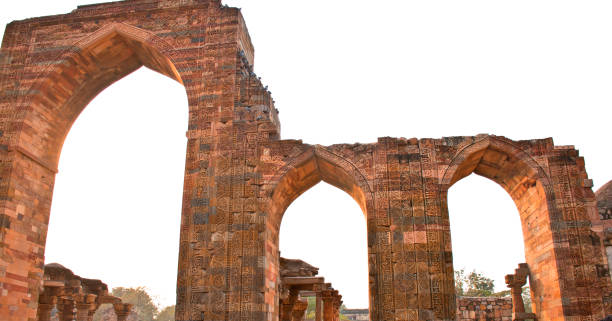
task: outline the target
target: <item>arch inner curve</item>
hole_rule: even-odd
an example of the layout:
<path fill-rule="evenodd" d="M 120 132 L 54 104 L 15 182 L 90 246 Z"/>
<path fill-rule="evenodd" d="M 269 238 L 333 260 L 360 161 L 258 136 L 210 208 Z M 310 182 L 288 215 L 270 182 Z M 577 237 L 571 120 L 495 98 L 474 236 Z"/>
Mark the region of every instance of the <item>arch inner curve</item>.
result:
<path fill-rule="evenodd" d="M 369 191 L 366 186 L 358 181 L 355 176 L 359 174 L 356 169 L 348 169 L 323 155 L 320 147 L 316 147 L 301 155 L 292 166 L 292 168 L 283 175 L 276 185 L 272 194 L 272 204 L 270 210 L 270 219 L 278 231 L 284 213 L 291 203 L 303 193 L 320 182 L 323 181 L 342 190 L 351 196 L 357 203 L 360 207 L 364 215 L 367 219 L 367 194 Z"/>
<path fill-rule="evenodd" d="M 110 85 L 143 66 L 160 73 L 182 84 L 183 81 L 174 63 L 167 53 L 170 46 L 150 32 L 122 23 L 115 23 L 104 27 L 78 42 L 62 54 L 46 74 L 35 82 L 31 91 L 36 94 L 30 99 L 31 110 L 24 119 L 25 130 L 20 134 L 18 147 L 23 149 L 41 164 L 56 172 L 62 145 L 72 125 L 78 116 L 93 98 Z M 36 144 L 28 143 L 35 140 Z"/>

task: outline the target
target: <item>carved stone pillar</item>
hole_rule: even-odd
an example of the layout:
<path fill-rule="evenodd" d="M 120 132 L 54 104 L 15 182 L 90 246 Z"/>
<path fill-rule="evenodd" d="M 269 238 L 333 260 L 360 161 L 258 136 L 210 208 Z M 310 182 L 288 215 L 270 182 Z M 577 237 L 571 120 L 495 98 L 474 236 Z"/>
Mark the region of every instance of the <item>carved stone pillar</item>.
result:
<path fill-rule="evenodd" d="M 322 315 L 321 311 L 322 303 L 322 299 L 321 292 L 317 290 L 316 295 L 315 316 L 315 321 L 322 321 Z"/>
<path fill-rule="evenodd" d="M 83 295 L 81 299 L 76 305 L 77 310 L 76 319 L 78 321 L 92 321 L 94 315 L 96 311 L 99 306 L 96 302 L 97 295 L 91 294 Z"/>
<path fill-rule="evenodd" d="M 43 292 L 40 294 L 37 315 L 37 321 L 49 321 L 51 317 L 51 312 L 58 302 L 58 297 L 63 287 L 51 286 L 45 286 Z"/>
<path fill-rule="evenodd" d="M 59 301 L 57 305 L 60 316 L 60 321 L 75 321 L 76 319 L 76 302 L 71 298 L 64 298 Z"/>
<path fill-rule="evenodd" d="M 54 306 L 55 308 L 55 303 L 39 303 L 38 305 L 37 318 L 38 321 L 50 321 L 51 315 L 50 315 L 53 308 Z"/>
<path fill-rule="evenodd" d="M 117 321 L 125 321 L 130 314 L 132 309 L 133 304 L 118 303 L 114 303 L 113 306 L 115 313 L 117 317 Z"/>
<path fill-rule="evenodd" d="M 333 321 L 339 321 L 340 319 L 339 314 L 340 316 L 340 308 L 342 304 L 343 301 L 341 299 L 342 296 L 337 293 L 337 291 L 335 291 L 334 302 L 334 306 L 333 304 L 334 310 L 333 314 L 334 316 Z"/>
<path fill-rule="evenodd" d="M 528 267 L 526 263 L 520 263 L 519 268 L 515 269 L 515 274 L 510 274 L 505 276 L 505 282 L 508 288 L 510 288 L 512 297 L 512 321 L 518 321 L 528 319 L 535 319 L 535 314 L 525 312 L 524 302 L 522 296 L 522 287 L 526 284 L 529 273 Z"/>
<path fill-rule="evenodd" d="M 326 290 L 322 292 L 323 308 L 323 320 L 326 321 L 333 321 L 334 307 L 334 295 L 333 290 Z"/>
<path fill-rule="evenodd" d="M 47 321 L 51 320 L 51 312 L 57 303 L 57 297 L 55 296 L 45 296 L 41 295 L 38 299 L 38 321 Z"/>
<path fill-rule="evenodd" d="M 299 292 L 295 288 L 291 287 L 288 290 L 288 295 L 282 300 L 281 301 L 281 311 L 280 320 L 283 321 L 291 321 L 292 317 L 292 311 L 294 307 L 294 305 L 297 300 Z"/>
<path fill-rule="evenodd" d="M 308 303 L 307 300 L 300 300 L 296 301 L 293 307 L 292 313 L 292 317 L 291 321 L 303 321 L 304 319 L 305 313 L 308 307 Z"/>

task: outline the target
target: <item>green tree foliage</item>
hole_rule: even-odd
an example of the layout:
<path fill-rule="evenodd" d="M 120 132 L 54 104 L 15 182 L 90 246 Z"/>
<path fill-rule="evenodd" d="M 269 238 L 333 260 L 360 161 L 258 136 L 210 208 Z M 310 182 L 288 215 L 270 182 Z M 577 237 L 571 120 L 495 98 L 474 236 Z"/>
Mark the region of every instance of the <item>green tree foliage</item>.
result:
<path fill-rule="evenodd" d="M 112 295 L 121 298 L 124 303 L 128 303 L 133 304 L 133 308 L 135 312 L 138 316 L 138 321 L 155 321 L 155 317 L 158 312 L 158 306 L 154 302 L 150 295 L 146 291 L 144 287 L 130 288 L 117 287 L 112 289 Z"/>
<path fill-rule="evenodd" d="M 132 313 L 128 318 L 128 321 L 174 321 L 174 313 L 175 309 L 174 305 L 166 307 L 160 311 L 157 304 L 153 300 L 144 287 L 131 288 L 117 287 L 112 290 L 112 295 L 121 299 L 123 303 L 128 303 L 133 304 Z M 100 307 L 94 316 L 94 321 L 114 321 L 116 318 L 113 307 L 109 304 Z"/>
<path fill-rule="evenodd" d="M 316 297 L 312 296 L 310 297 L 306 297 L 308 304 L 307 311 L 306 309 L 305 315 L 305 319 L 308 320 L 313 320 L 315 319 Z M 348 316 L 347 318 L 343 313 L 345 309 L 346 311 L 346 307 L 343 303 L 339 310 L 339 316 L 342 321 L 348 320 Z"/>
<path fill-rule="evenodd" d="M 459 296 L 475 296 L 482 297 L 486 296 L 501 297 L 506 297 L 511 295 L 510 289 L 493 293 L 494 284 L 493 280 L 484 276 L 480 273 L 473 271 L 466 275 L 464 268 L 459 270 L 455 271 L 455 284 L 456 294 Z M 522 295 L 526 312 L 532 312 L 532 304 L 530 287 L 527 285 L 522 288 Z"/>
<path fill-rule="evenodd" d="M 305 315 L 305 319 L 310 319 L 314 320 L 315 316 L 316 301 L 316 297 L 307 297 L 308 305 Z"/>
<path fill-rule="evenodd" d="M 168 306 L 161 310 L 157 316 L 156 317 L 156 321 L 175 321 L 175 307 L 173 304 L 172 306 Z"/>
<path fill-rule="evenodd" d="M 494 285 L 494 281 L 480 273 L 478 273 L 474 270 L 467 275 L 464 268 L 459 270 L 455 271 L 455 284 L 456 294 L 459 296 L 465 296 L 484 297 L 493 295 Z"/>

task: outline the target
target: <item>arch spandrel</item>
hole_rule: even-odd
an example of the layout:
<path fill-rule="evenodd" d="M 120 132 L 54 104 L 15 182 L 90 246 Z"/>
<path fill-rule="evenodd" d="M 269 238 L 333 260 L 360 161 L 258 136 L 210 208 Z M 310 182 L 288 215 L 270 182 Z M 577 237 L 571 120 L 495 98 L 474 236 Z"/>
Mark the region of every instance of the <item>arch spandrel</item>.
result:
<path fill-rule="evenodd" d="M 320 145 L 313 146 L 303 145 L 303 150 L 300 154 L 283 160 L 284 165 L 277 170 L 266 183 L 266 188 L 264 193 L 270 195 L 272 201 L 268 208 L 270 218 L 280 226 L 282 215 L 294 199 L 321 181 L 324 181 L 346 192 L 357 202 L 365 216 L 373 206 L 372 189 L 361 169 L 348 159 Z"/>
<path fill-rule="evenodd" d="M 545 186 L 550 186 L 550 180 L 546 170 L 530 155 L 522 148 L 514 142 L 502 137 L 486 135 L 487 136 L 468 137 L 460 144 L 456 148 L 457 152 L 451 156 L 441 177 L 440 182 L 443 189 L 448 189 L 456 182 L 472 173 L 475 173 L 493 180 L 508 191 L 513 182 L 498 181 L 494 180 L 496 175 L 495 170 L 499 170 L 504 164 L 512 160 L 516 163 L 519 161 L 524 164 L 525 173 L 515 173 L 509 172 L 512 176 L 517 177 L 522 176 L 536 178 L 540 179 Z M 494 152 L 487 155 L 487 152 Z M 497 151 L 497 155 L 493 154 Z"/>

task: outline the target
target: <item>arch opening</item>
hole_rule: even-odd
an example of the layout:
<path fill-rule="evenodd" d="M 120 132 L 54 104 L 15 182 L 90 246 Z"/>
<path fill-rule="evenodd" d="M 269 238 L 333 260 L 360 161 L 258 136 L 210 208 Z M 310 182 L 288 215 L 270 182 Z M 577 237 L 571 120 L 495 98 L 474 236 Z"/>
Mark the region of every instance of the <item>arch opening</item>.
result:
<path fill-rule="evenodd" d="M 183 84 L 183 80 L 170 57 L 166 43 L 147 31 L 121 23 L 116 23 L 104 27 L 78 42 L 58 57 L 57 63 L 49 68 L 48 72 L 34 83 L 30 91 L 35 94 L 26 102 L 32 107 L 26 116 L 18 145 L 32 155 L 39 163 L 52 170 L 56 170 L 63 143 L 73 123 L 86 106 L 101 92 L 112 84 L 144 66 Z"/>
<path fill-rule="evenodd" d="M 42 182 L 31 189 L 28 196 L 37 200 L 30 210 L 40 228 L 40 253 L 48 258 L 43 263 L 59 262 L 85 276 L 98 277 L 104 280 L 110 270 L 125 268 L 120 262 L 130 259 L 129 252 L 136 253 L 131 258 L 142 256 L 154 257 L 159 254 L 143 246 L 142 228 L 171 238 L 158 237 L 151 239 L 172 256 L 178 256 L 178 238 L 183 188 L 188 110 L 187 90 L 173 60 L 172 46 L 150 32 L 122 23 L 115 23 L 105 26 L 65 49 L 39 78 L 33 79 L 29 92 L 17 103 L 28 106 L 20 123 L 19 136 L 14 138 L 11 148 L 19 152 L 21 158 L 38 165 L 35 170 L 42 176 L 28 179 L 36 181 L 42 177 Z M 84 156 L 89 160 L 63 160 L 64 173 L 77 179 L 77 183 L 61 176 L 55 177 L 65 141 L 71 136 L 83 136 L 83 127 L 91 127 L 84 130 L 95 133 L 78 142 L 72 152 Z M 165 211 L 171 219 L 157 225 L 165 227 L 176 226 L 171 233 L 162 232 L 151 223 L 156 211 Z M 171 278 L 171 297 L 161 298 L 167 302 L 175 301 L 177 267 L 175 262 L 166 275 Z M 118 81 L 133 83 L 128 93 L 117 94 L 113 84 Z M 79 257 L 73 262 L 92 263 L 104 260 L 101 265 L 85 269 L 70 262 L 70 256 Z M 161 89 L 145 88 L 150 80 L 157 77 L 166 82 Z M 62 204 L 74 205 L 80 199 L 89 203 L 75 209 L 57 208 Z M 172 133 L 165 122 L 175 120 L 180 122 L 178 130 Z M 171 193 L 174 205 L 159 204 L 167 192 Z M 87 108 L 104 96 L 108 106 Z M 161 104 L 169 113 L 160 117 L 153 104 Z M 70 255 L 53 252 L 60 248 L 67 249 L 66 244 L 72 245 Z M 160 181 L 172 176 L 172 183 L 160 187 Z M 65 210 L 76 211 L 75 216 L 61 217 Z M 108 207 L 118 199 L 129 205 Z M 143 183 L 144 188 L 124 183 L 127 181 Z M 122 96 L 108 104 L 108 95 Z M 125 285 L 121 281 L 113 280 L 110 285 Z M 117 239 L 124 240 L 123 245 L 111 241 Z M 60 192 L 61 186 L 68 187 L 68 192 Z M 125 138 L 114 141 L 108 137 L 121 137 Z M 175 166 L 166 166 L 165 162 L 181 165 Z M 113 165 L 123 167 L 118 170 L 111 169 Z M 61 230 L 60 225 L 68 225 L 68 229 Z M 93 243 L 104 243 L 96 249 Z M 179 158 L 168 162 L 167 157 Z M 85 122 L 79 126 L 77 118 Z M 45 252 L 48 244 L 52 252 Z M 156 111 L 159 122 L 154 121 Z M 53 225 L 49 234 L 49 222 Z M 138 159 L 137 154 L 147 157 Z M 170 247 L 163 245 L 165 239 Z M 49 245 L 46 239 L 51 234 Z M 70 171 L 76 167 L 81 171 Z"/>
<path fill-rule="evenodd" d="M 182 203 L 186 140 L 184 133 L 187 126 L 186 98 L 181 86 L 150 70 L 143 68 L 107 88 L 89 104 L 75 122 L 66 138 L 60 161 L 60 170 L 55 180 L 47 237 L 45 264 L 57 262 L 71 269 L 79 275 L 102 279 L 111 287 L 133 287 L 146 286 L 163 305 L 173 305 L 175 299 L 181 207 Z M 152 93 L 146 93 L 143 82 L 150 88 L 158 88 Z M 160 261 L 155 257 L 168 258 Z"/>
<path fill-rule="evenodd" d="M 359 180 L 359 171 L 355 168 L 351 168 L 350 163 L 342 159 L 334 159 L 326 155 L 327 151 L 318 146 L 301 155 L 277 181 L 271 194 L 271 202 L 268 210 L 269 218 L 267 230 L 269 242 L 266 247 L 266 259 L 270 264 L 272 272 L 266 276 L 267 292 L 274 292 L 274 285 L 280 284 L 280 258 L 279 235 L 281 228 L 281 222 L 287 209 L 292 205 L 294 201 L 314 186 L 321 182 L 328 183 L 321 186 L 323 190 L 327 184 L 329 188 L 337 188 L 345 192 L 356 202 L 364 216 L 365 225 L 371 197 L 369 187 Z M 362 230 L 364 246 L 367 243 L 367 227 Z M 361 261 L 364 265 L 368 263 L 367 251 Z M 333 284 L 334 280 L 323 274 L 325 281 Z M 274 298 L 275 308 L 271 311 L 278 311 L 278 298 Z M 372 277 L 368 275 L 368 288 L 372 288 Z M 369 294 L 368 299 L 371 307 L 372 298 Z M 316 237 L 321 237 L 321 233 L 315 233 Z M 367 271 L 369 275 L 373 271 Z M 368 252 L 370 251 L 368 243 Z"/>
<path fill-rule="evenodd" d="M 511 274 L 519 263 L 525 262 L 524 246 L 516 246 L 524 243 L 522 229 L 517 208 L 508 194 L 495 183 L 489 179 L 475 174 L 471 174 L 454 184 L 448 193 L 449 214 L 453 260 L 453 265 L 457 271 L 464 269 L 464 275 L 469 275 L 473 270 L 494 281 L 494 288 L 489 289 L 484 286 L 478 292 L 472 289 L 471 293 L 458 291 L 458 296 L 488 296 L 508 290 L 503 277 L 507 274 Z"/>
<path fill-rule="evenodd" d="M 530 270 L 529 282 L 531 293 L 533 310 L 540 317 L 549 310 L 547 304 L 554 304 L 550 298 L 559 297 L 560 293 L 559 279 L 555 270 L 551 270 L 550 266 L 556 265 L 554 254 L 547 190 L 549 185 L 548 178 L 534 160 L 519 148 L 508 143 L 489 138 L 475 143 L 459 152 L 450 165 L 443 178 L 442 198 L 444 206 L 443 212 L 448 218 L 448 191 L 455 183 L 473 173 L 489 179 L 502 187 L 508 194 L 514 203 L 519 213 L 523 237 L 525 258 Z M 510 275 L 516 266 L 507 268 Z"/>
<path fill-rule="evenodd" d="M 325 282 L 331 283 L 334 289 L 338 290 L 346 307 L 353 308 L 367 309 L 369 304 L 368 289 L 367 231 L 365 218 L 359 217 L 360 209 L 346 194 L 336 188 L 325 183 L 320 183 L 299 196 L 289 207 L 283 217 L 279 234 L 279 250 L 282 257 L 292 259 L 300 259 L 320 269 L 318 275 L 325 278 Z"/>

